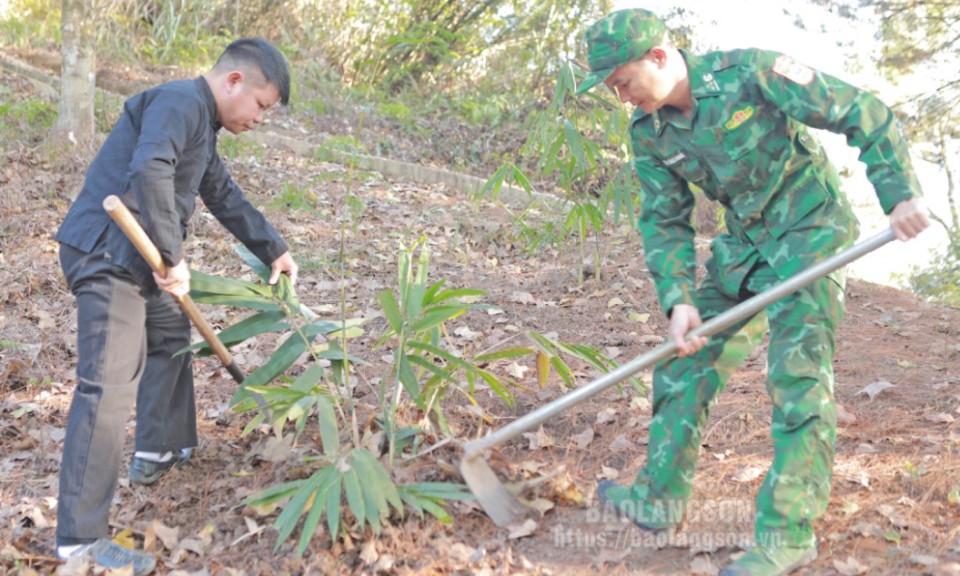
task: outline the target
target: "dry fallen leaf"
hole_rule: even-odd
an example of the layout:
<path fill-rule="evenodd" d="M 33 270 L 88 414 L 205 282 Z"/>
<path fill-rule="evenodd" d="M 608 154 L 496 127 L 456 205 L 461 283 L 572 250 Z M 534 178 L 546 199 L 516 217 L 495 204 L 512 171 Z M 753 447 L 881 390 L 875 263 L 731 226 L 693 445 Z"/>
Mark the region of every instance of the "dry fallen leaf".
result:
<path fill-rule="evenodd" d="M 851 532 L 858 535 L 864 536 L 881 538 L 883 535 L 883 531 L 877 524 L 869 522 L 860 522 L 851 527 Z"/>
<path fill-rule="evenodd" d="M 844 576 L 855 576 L 866 573 L 869 568 L 850 555 L 846 560 L 834 559 L 832 563 L 835 569 Z"/>
<path fill-rule="evenodd" d="M 580 449 L 586 449 L 594 439 L 595 433 L 592 427 L 589 426 L 580 433 L 573 436 L 571 438 Z"/>
<path fill-rule="evenodd" d="M 603 547 L 598 553 L 594 555 L 593 565 L 597 570 L 602 571 L 606 563 L 610 563 L 615 565 L 620 563 L 629 555 L 633 552 L 631 548 L 627 547 L 623 550 L 619 550 L 614 547 Z"/>
<path fill-rule="evenodd" d="M 902 528 L 907 527 L 909 523 L 900 511 L 893 506 L 884 504 L 877 506 L 876 511 L 890 521 L 894 526 Z"/>
<path fill-rule="evenodd" d="M 750 482 L 760 477 L 763 473 L 763 469 L 758 467 L 744 467 L 733 474 L 732 479 L 737 482 Z"/>
<path fill-rule="evenodd" d="M 525 304 L 536 304 L 536 301 L 532 294 L 527 292 L 514 292 L 508 297 L 508 301 L 516 303 Z"/>
<path fill-rule="evenodd" d="M 507 366 L 506 371 L 509 375 L 519 380 L 523 379 L 525 374 L 530 368 L 526 366 L 522 366 L 515 362 L 513 362 Z"/>
<path fill-rule="evenodd" d="M 261 445 L 255 448 L 255 452 L 265 461 L 276 463 L 288 459 L 293 450 L 294 434 L 288 434 L 281 438 L 271 435 L 264 439 Z"/>
<path fill-rule="evenodd" d="M 928 567 L 934 566 L 938 563 L 938 559 L 934 556 L 921 554 L 912 554 L 909 559 L 913 563 Z"/>
<path fill-rule="evenodd" d="M 539 512 L 542 518 L 546 513 L 554 508 L 555 504 L 550 500 L 543 498 L 538 498 L 531 500 L 524 500 L 523 503 L 528 507 Z"/>
<path fill-rule="evenodd" d="M 618 435 L 610 445 L 609 448 L 611 452 L 618 453 L 635 450 L 636 445 L 627 438 L 626 435 Z"/>
<path fill-rule="evenodd" d="M 949 414 L 945 413 L 939 413 L 937 414 L 929 415 L 924 418 L 928 421 L 936 423 L 944 423 L 949 424 L 954 422 L 955 418 Z"/>
<path fill-rule="evenodd" d="M 166 550 L 172 550 L 176 548 L 179 542 L 179 527 L 170 528 L 158 520 L 154 520 L 148 528 L 148 532 L 151 531 L 161 543 Z"/>
<path fill-rule="evenodd" d="M 541 426 L 536 433 L 524 433 L 523 436 L 529 440 L 529 450 L 537 450 L 546 447 L 555 445 L 554 439 L 547 434 L 542 426 Z"/>
<path fill-rule="evenodd" d="M 641 323 L 646 323 L 649 321 L 650 315 L 649 313 L 643 313 L 631 312 L 627 315 L 629 320 Z"/>
<path fill-rule="evenodd" d="M 872 400 L 879 394 L 885 390 L 896 386 L 886 381 L 877 381 L 867 386 L 858 392 L 859 395 L 868 395 L 870 400 Z"/>
<path fill-rule="evenodd" d="M 620 477 L 620 472 L 613 468 L 605 466 L 601 466 L 601 472 L 597 477 L 610 480 L 616 480 Z"/>
<path fill-rule="evenodd" d="M 376 563 L 379 558 L 379 554 L 376 547 L 376 540 L 371 537 L 363 546 L 359 556 L 366 566 Z"/>
<path fill-rule="evenodd" d="M 518 539 L 532 535 L 538 527 L 538 523 L 531 519 L 527 519 L 521 523 L 514 523 L 506 527 L 509 529 L 508 539 Z"/>
<path fill-rule="evenodd" d="M 477 339 L 481 334 L 480 332 L 475 332 L 471 330 L 468 326 L 462 326 L 454 330 L 454 334 L 463 339 L 468 341 L 472 341 Z"/>
<path fill-rule="evenodd" d="M 708 555 L 699 554 L 690 562 L 690 568 L 691 574 L 700 574 L 710 576 L 715 576 L 719 573 L 719 569 L 712 561 Z"/>
<path fill-rule="evenodd" d="M 836 405 L 837 419 L 838 422 L 844 424 L 851 424 L 856 422 L 857 420 L 856 416 L 845 409 L 841 404 L 837 403 Z"/>
<path fill-rule="evenodd" d="M 617 409 L 608 407 L 600 411 L 597 415 L 596 422 L 599 424 L 603 424 L 614 421 L 616 417 Z"/>
<path fill-rule="evenodd" d="M 960 563 L 954 562 L 948 562 L 935 567 L 929 572 L 932 576 L 960 576 Z"/>
<path fill-rule="evenodd" d="M 128 529 L 122 529 L 117 535 L 112 538 L 113 542 L 125 548 L 132 550 L 136 548 L 136 542 L 132 530 Z"/>

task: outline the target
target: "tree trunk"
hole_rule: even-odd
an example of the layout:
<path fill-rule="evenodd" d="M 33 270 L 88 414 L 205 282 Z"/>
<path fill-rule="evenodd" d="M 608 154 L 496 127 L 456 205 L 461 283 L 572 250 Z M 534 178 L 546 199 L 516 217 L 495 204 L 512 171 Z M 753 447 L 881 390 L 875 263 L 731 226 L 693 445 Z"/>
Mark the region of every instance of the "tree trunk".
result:
<path fill-rule="evenodd" d="M 61 34 L 62 38 L 61 100 L 57 128 L 73 143 L 91 141 L 94 131 L 94 105 L 96 70 L 94 3 L 83 0 L 62 0 Z"/>

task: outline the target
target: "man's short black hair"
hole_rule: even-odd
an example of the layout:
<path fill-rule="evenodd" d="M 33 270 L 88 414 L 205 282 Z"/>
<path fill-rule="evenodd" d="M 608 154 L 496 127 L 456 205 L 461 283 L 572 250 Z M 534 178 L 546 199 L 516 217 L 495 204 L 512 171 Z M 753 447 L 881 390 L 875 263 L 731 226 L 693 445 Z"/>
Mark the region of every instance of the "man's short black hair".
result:
<path fill-rule="evenodd" d="M 260 37 L 250 37 L 236 39 L 228 46 L 215 64 L 214 68 L 222 68 L 226 66 L 249 65 L 257 67 L 263 75 L 265 81 L 278 89 L 281 105 L 288 105 L 290 93 L 290 74 L 286 60 L 280 51 L 266 40 Z"/>

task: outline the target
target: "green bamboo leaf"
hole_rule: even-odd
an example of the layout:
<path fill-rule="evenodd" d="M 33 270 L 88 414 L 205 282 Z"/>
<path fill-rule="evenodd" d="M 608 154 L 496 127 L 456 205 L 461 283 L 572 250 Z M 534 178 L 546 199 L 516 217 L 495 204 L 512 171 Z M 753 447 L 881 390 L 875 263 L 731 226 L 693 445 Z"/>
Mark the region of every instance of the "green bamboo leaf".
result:
<path fill-rule="evenodd" d="M 333 361 L 348 361 L 354 364 L 369 366 L 370 364 L 358 356 L 350 355 L 345 354 L 342 349 L 329 348 L 329 349 L 316 352 L 317 358 L 326 359 Z"/>
<path fill-rule="evenodd" d="M 244 386 L 256 386 L 268 384 L 285 371 L 305 352 L 308 344 L 298 333 L 292 332 L 287 337 L 269 360 L 246 378 L 244 382 Z M 306 339 L 312 342 L 313 337 L 308 335 Z"/>
<path fill-rule="evenodd" d="M 477 289 L 471 289 L 468 288 L 464 289 L 458 289 L 446 290 L 436 295 L 436 296 L 430 303 L 438 303 L 446 300 L 458 298 L 476 297 L 486 295 L 485 291 Z"/>
<path fill-rule="evenodd" d="M 568 60 L 558 69 L 556 87 L 553 100 L 551 103 L 551 110 L 562 110 L 567 98 L 573 95 L 576 87 L 575 75 L 573 69 L 573 64 Z"/>
<path fill-rule="evenodd" d="M 584 209 L 585 213 L 589 220 L 594 230 L 598 233 L 602 231 L 603 220 L 603 216 L 597 208 L 597 207 L 592 204 L 585 204 Z"/>
<path fill-rule="evenodd" d="M 303 329 L 304 333 L 309 336 L 326 335 L 331 335 L 339 331 L 344 329 L 344 325 L 340 322 L 324 321 L 317 321 L 306 325 Z"/>
<path fill-rule="evenodd" d="M 467 312 L 467 308 L 460 306 L 436 306 L 427 310 L 425 314 L 417 321 L 413 325 L 412 332 L 418 333 L 427 331 L 442 324 L 448 320 L 461 316 Z"/>
<path fill-rule="evenodd" d="M 552 356 L 557 355 L 557 350 L 555 344 L 550 340 L 536 332 L 531 330 L 525 333 L 526 336 L 536 348 L 548 356 Z"/>
<path fill-rule="evenodd" d="M 365 500 L 369 517 L 375 518 L 374 528 L 375 532 L 379 532 L 380 522 L 389 517 L 389 508 L 388 493 L 391 488 L 395 490 L 393 484 L 389 479 L 380 462 L 373 457 L 369 452 L 363 449 L 357 449 L 354 453 L 354 463 L 358 474 L 365 479 L 363 487 L 366 498 Z M 376 513 L 370 513 L 371 509 Z"/>
<path fill-rule="evenodd" d="M 294 481 L 285 483 L 262 490 L 246 498 L 243 502 L 244 505 L 253 506 L 259 506 L 271 504 L 287 498 L 296 492 L 306 483 L 307 479 L 301 479 Z"/>
<path fill-rule="evenodd" d="M 455 385 L 459 383 L 451 374 L 442 368 L 437 366 L 432 362 L 419 356 L 413 355 L 408 355 L 407 358 L 411 363 L 421 367 L 430 372 L 438 379 L 445 380 Z M 428 382 L 424 384 L 424 388 L 428 387 L 432 382 Z"/>
<path fill-rule="evenodd" d="M 341 443 L 339 433 L 337 416 L 331 403 L 327 398 L 318 395 L 316 402 L 318 414 L 317 415 L 321 432 L 321 439 L 325 455 L 333 457 L 339 452 Z"/>
<path fill-rule="evenodd" d="M 384 290 L 378 295 L 378 299 L 392 330 L 399 335 L 402 331 L 403 323 L 403 317 L 391 290 Z"/>
<path fill-rule="evenodd" d="M 422 299 L 425 306 L 433 304 L 435 298 L 437 294 L 445 283 L 445 280 L 441 280 L 429 286 L 424 295 Z"/>
<path fill-rule="evenodd" d="M 326 510 L 327 500 L 326 502 L 327 494 L 338 475 L 333 466 L 329 466 L 323 469 L 324 474 L 318 486 L 310 503 L 309 511 L 303 525 L 300 538 L 297 549 L 298 558 L 302 557 L 308 547 L 309 543 L 316 531 L 319 521 Z"/>
<path fill-rule="evenodd" d="M 527 192 L 528 196 L 531 196 L 533 192 L 533 187 L 531 181 L 521 169 L 514 165 L 512 175 L 515 182 L 523 189 Z"/>
<path fill-rule="evenodd" d="M 573 373 L 563 360 L 558 356 L 552 356 L 550 359 L 550 363 L 563 380 L 568 388 L 572 388 L 575 383 L 575 377 Z"/>
<path fill-rule="evenodd" d="M 422 519 L 424 517 L 423 508 L 420 504 L 419 498 L 414 494 L 407 491 L 401 486 L 399 491 L 401 499 L 407 506 L 414 510 L 418 517 Z"/>
<path fill-rule="evenodd" d="M 414 325 L 423 308 L 424 296 L 427 289 L 427 274 L 429 267 L 429 254 L 428 245 L 423 245 L 420 252 L 419 263 L 416 276 L 414 282 L 410 285 L 407 293 L 407 297 L 402 303 L 404 314 L 408 325 Z"/>
<path fill-rule="evenodd" d="M 562 165 L 563 159 L 560 153 L 566 140 L 564 130 L 558 126 L 553 133 L 553 139 L 550 146 L 546 149 L 540 160 L 540 164 L 544 166 L 544 173 L 554 172 L 558 166 Z"/>
<path fill-rule="evenodd" d="M 302 394 L 314 393 L 314 388 L 322 381 L 324 371 L 322 367 L 312 363 L 289 387 L 290 391 Z"/>
<path fill-rule="evenodd" d="M 421 495 L 438 498 L 446 500 L 471 500 L 476 498 L 470 490 L 468 486 L 464 484 L 448 482 L 420 482 L 403 485 L 403 487 L 414 491 Z"/>
<path fill-rule="evenodd" d="M 472 370 L 474 366 L 462 359 L 454 356 L 435 345 L 429 343 L 413 341 L 407 343 L 408 348 L 432 354 L 448 362 L 466 370 Z"/>
<path fill-rule="evenodd" d="M 275 550 L 279 548 L 280 544 L 287 539 L 296 527 L 301 516 L 307 505 L 308 500 L 313 496 L 318 485 L 317 477 L 321 472 L 310 477 L 307 481 L 293 496 L 280 514 L 274 522 L 274 526 L 279 532 Z"/>
<path fill-rule="evenodd" d="M 350 468 L 343 472 L 342 479 L 348 505 L 356 518 L 361 529 L 367 522 L 367 513 L 360 479 L 353 465 L 351 456 L 351 461 Z"/>
<path fill-rule="evenodd" d="M 486 354 L 480 355 L 473 358 L 474 363 L 483 363 L 497 360 L 514 358 L 526 356 L 532 353 L 534 349 L 527 347 L 517 347 L 513 348 L 505 349 Z"/>
<path fill-rule="evenodd" d="M 424 401 L 420 393 L 419 385 L 413 370 L 410 364 L 408 356 L 398 349 L 397 353 L 399 356 L 399 372 L 398 376 L 402 385 L 403 385 L 407 392 L 420 408 L 424 408 Z"/>
<path fill-rule="evenodd" d="M 488 179 L 480 190 L 479 195 L 481 197 L 488 197 L 493 201 L 497 201 L 501 189 L 507 174 L 511 168 L 511 164 L 504 164 L 494 172 L 494 174 Z"/>
<path fill-rule="evenodd" d="M 411 257 L 411 250 L 406 249 L 401 242 L 400 251 L 398 258 L 398 284 L 399 294 L 398 303 L 401 308 L 406 301 L 410 283 L 410 275 L 412 270 Z"/>
<path fill-rule="evenodd" d="M 341 474 L 337 473 L 334 477 L 332 484 L 328 492 L 326 500 L 327 522 L 329 532 L 333 541 L 335 542 L 339 531 L 342 496 L 341 492 L 343 483 Z"/>
<path fill-rule="evenodd" d="M 429 499 L 421 499 L 420 502 L 421 506 L 429 513 L 440 522 L 448 524 L 452 522 L 452 518 L 446 510 L 440 505 Z"/>
<path fill-rule="evenodd" d="M 266 420 L 267 416 L 266 412 L 259 412 L 252 418 L 242 430 L 241 435 L 245 436 L 257 428 Z M 234 406 L 237 402 L 232 399 L 230 404 Z M 245 389 L 241 386 L 238 390 L 238 392 Z M 234 397 L 236 399 L 236 393 Z"/>
<path fill-rule="evenodd" d="M 195 303 L 222 306 L 230 306 L 257 310 L 272 311 L 279 311 L 283 309 L 275 302 L 271 299 L 261 297 L 253 295 L 249 296 L 241 296 L 214 294 L 191 291 L 191 297 Z"/>
<path fill-rule="evenodd" d="M 208 274 L 199 270 L 191 270 L 191 291 L 195 291 L 201 294 L 211 294 L 241 296 L 257 296 L 269 298 L 270 293 L 253 283 L 243 280 Z"/>
<path fill-rule="evenodd" d="M 275 332 L 281 332 L 290 328 L 289 323 L 283 321 L 287 316 L 281 311 L 277 310 L 257 313 L 219 332 L 218 337 L 225 347 L 229 348 L 248 339 L 263 334 Z M 186 351 L 195 350 L 198 357 L 209 356 L 212 352 L 208 344 L 204 341 L 200 341 L 178 352 L 180 354 Z"/>
<path fill-rule="evenodd" d="M 271 271 L 270 265 L 264 263 L 246 247 L 241 244 L 235 246 L 234 250 L 255 273 L 264 281 L 268 281 Z"/>
<path fill-rule="evenodd" d="M 565 119 L 564 124 L 565 133 L 567 145 L 576 160 L 576 165 L 579 169 L 583 169 L 587 167 L 587 162 L 584 156 L 583 142 L 579 133 L 574 125 L 570 121 Z"/>
<path fill-rule="evenodd" d="M 290 312 L 297 315 L 301 309 L 301 304 L 298 298 L 293 285 L 289 276 L 280 273 L 276 284 L 270 287 L 273 297 L 280 300 L 285 303 Z"/>
<path fill-rule="evenodd" d="M 488 385 L 507 405 L 512 407 L 514 405 L 515 399 L 498 378 L 487 372 L 476 368 L 475 371 Z"/>

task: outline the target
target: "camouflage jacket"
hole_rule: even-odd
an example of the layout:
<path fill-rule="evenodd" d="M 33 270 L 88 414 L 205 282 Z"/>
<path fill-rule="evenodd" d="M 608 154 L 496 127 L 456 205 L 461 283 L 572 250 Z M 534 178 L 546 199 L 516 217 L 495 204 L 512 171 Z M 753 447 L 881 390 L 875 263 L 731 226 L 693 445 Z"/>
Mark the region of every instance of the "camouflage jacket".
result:
<path fill-rule="evenodd" d="M 708 269 L 723 290 L 735 298 L 748 272 L 762 258 L 784 279 L 855 241 L 859 225 L 840 188 L 837 174 L 806 126 L 844 134 L 850 145 L 857 147 L 885 214 L 890 212 L 897 203 L 920 195 L 920 186 L 892 111 L 873 95 L 826 74 L 812 70 L 777 52 L 752 49 L 696 55 L 685 53 L 694 105 L 690 120 L 674 108 L 665 108 L 649 115 L 638 108 L 632 119 L 631 134 L 635 165 L 642 187 L 642 214 L 639 221 L 648 266 L 654 278 L 662 307 L 667 313 L 677 304 L 691 304 L 695 281 L 694 231 L 691 221 L 694 199 L 690 184 L 724 206 L 727 232 L 714 239 Z"/>

